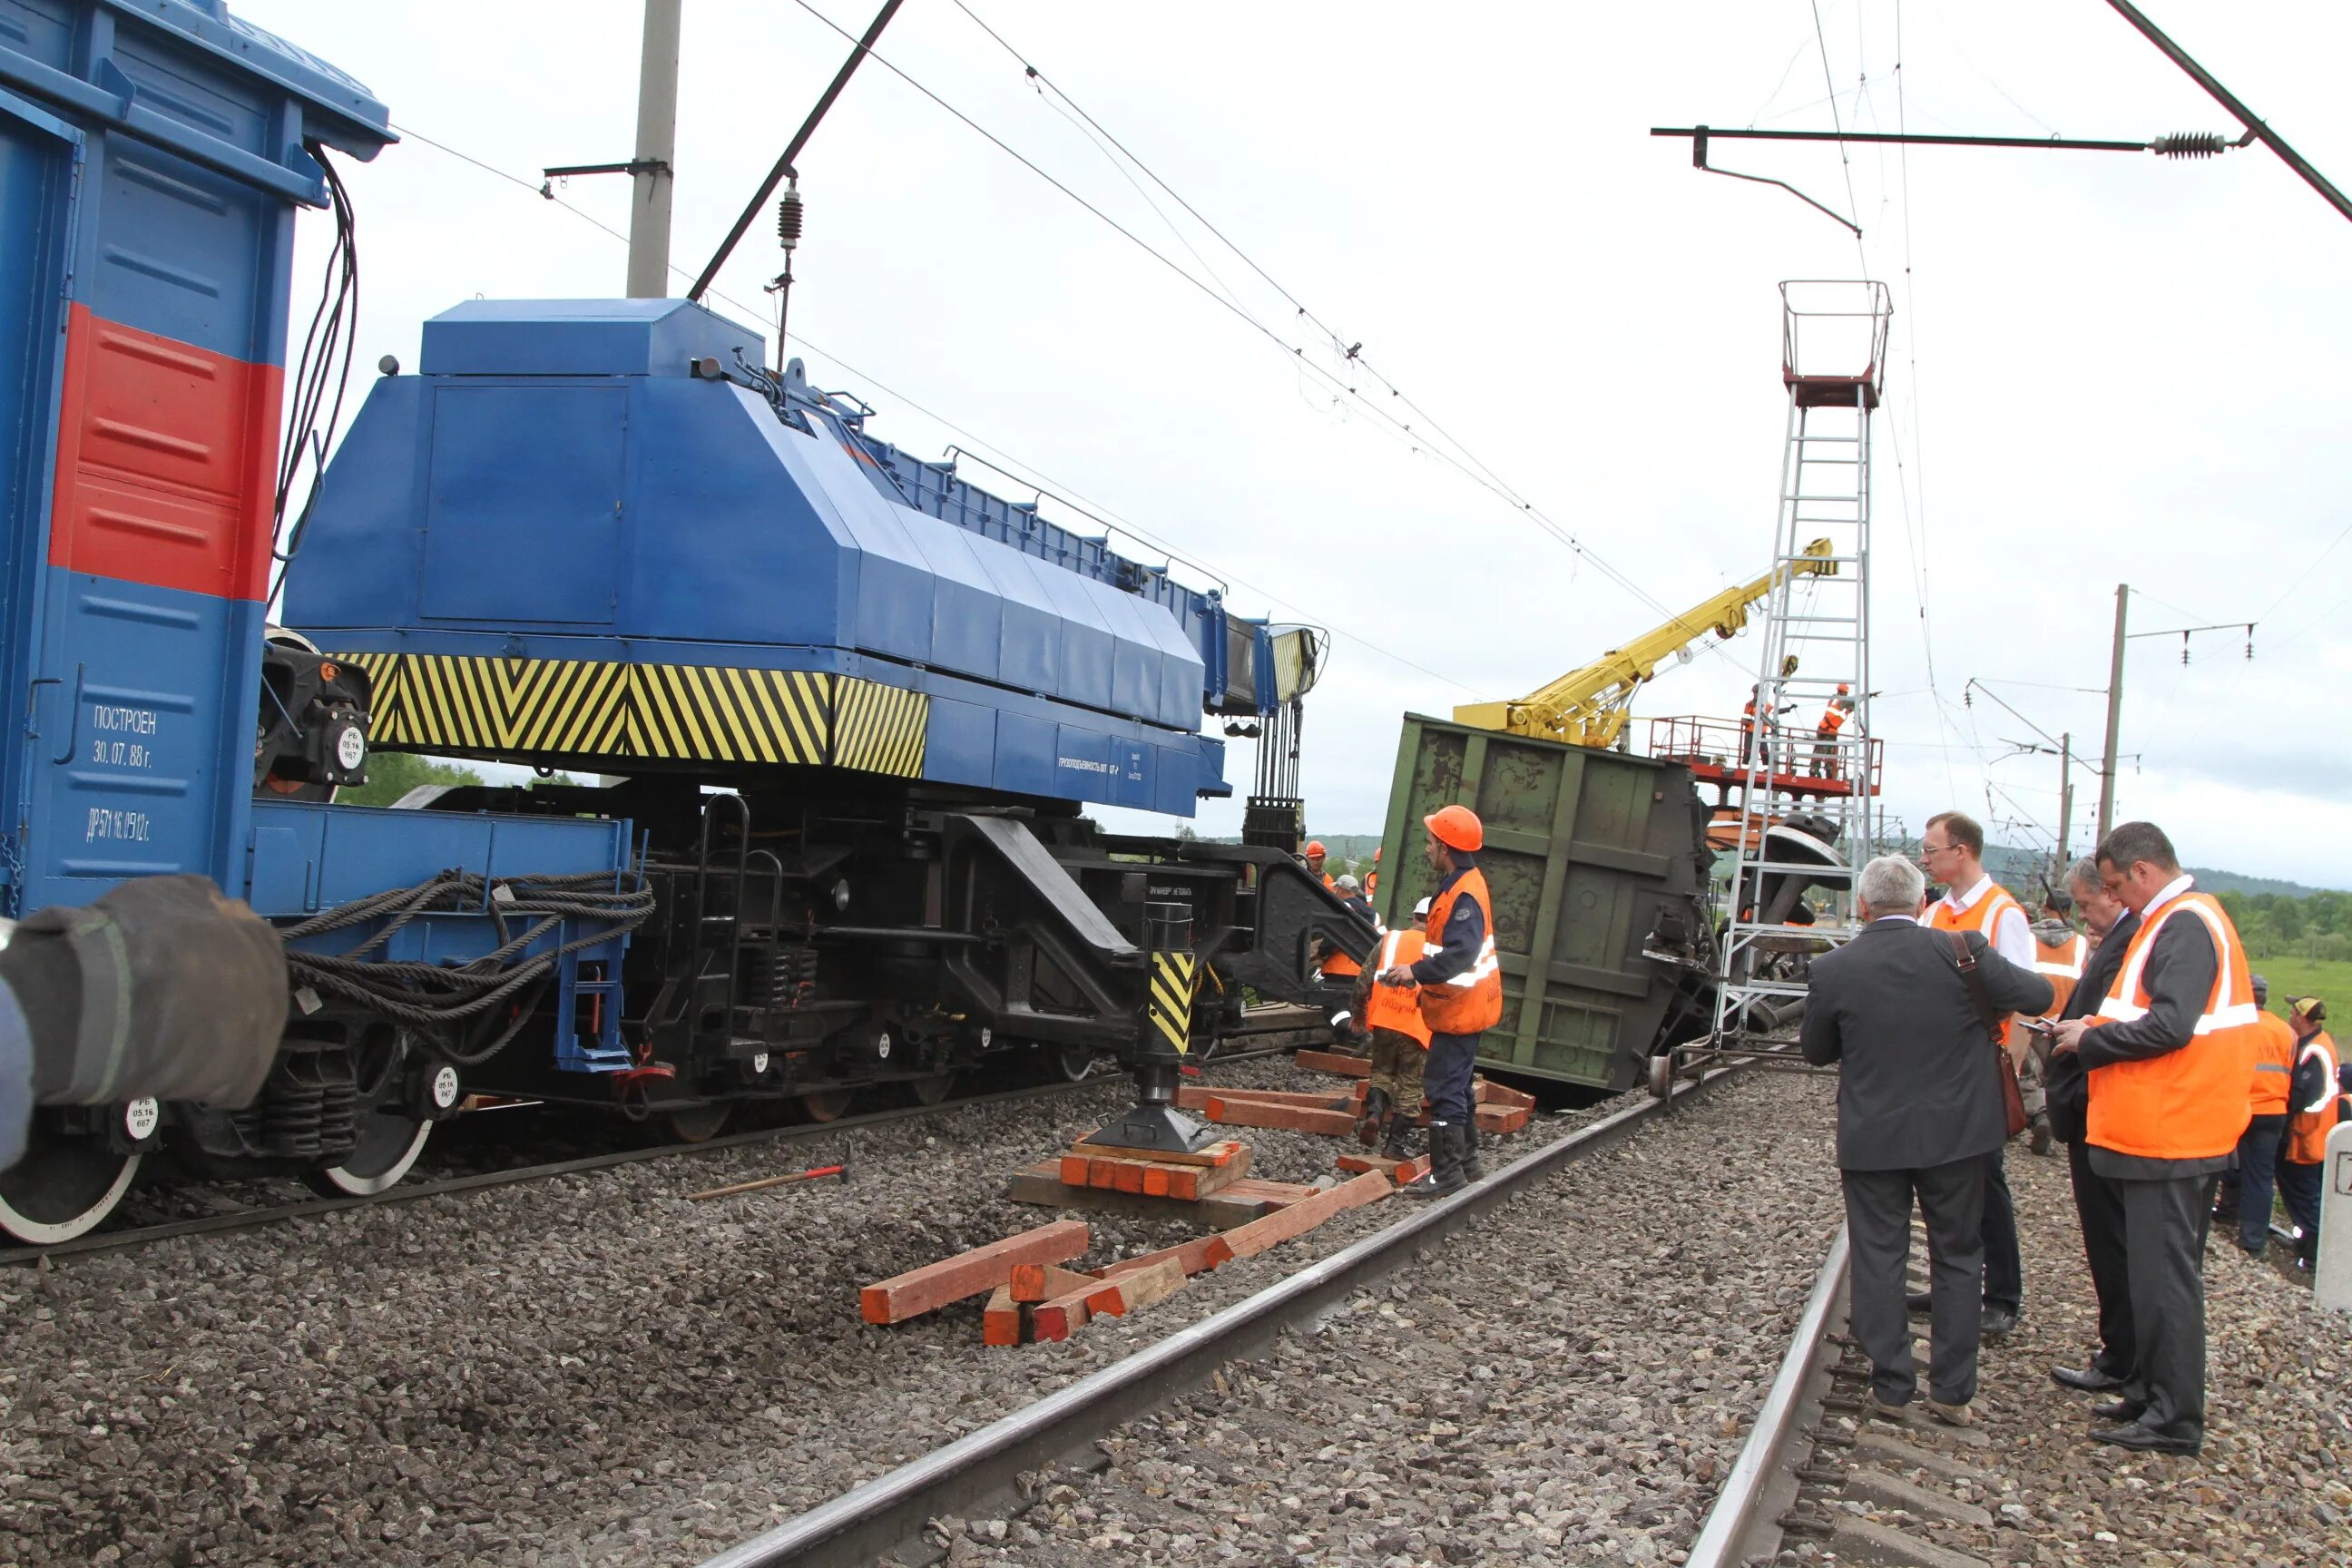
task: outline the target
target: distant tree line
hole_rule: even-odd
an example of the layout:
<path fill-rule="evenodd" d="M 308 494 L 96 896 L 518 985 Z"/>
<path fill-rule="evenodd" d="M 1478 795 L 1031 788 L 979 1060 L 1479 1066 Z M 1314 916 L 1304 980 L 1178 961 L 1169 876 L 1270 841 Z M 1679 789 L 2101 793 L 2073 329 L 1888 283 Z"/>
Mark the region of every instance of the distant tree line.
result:
<path fill-rule="evenodd" d="M 2223 890 L 2217 896 L 2236 926 L 2250 957 L 2294 957 L 2324 962 L 2352 962 L 2352 892 L 2317 891 L 2298 897 L 2267 892 L 2252 894 Z"/>

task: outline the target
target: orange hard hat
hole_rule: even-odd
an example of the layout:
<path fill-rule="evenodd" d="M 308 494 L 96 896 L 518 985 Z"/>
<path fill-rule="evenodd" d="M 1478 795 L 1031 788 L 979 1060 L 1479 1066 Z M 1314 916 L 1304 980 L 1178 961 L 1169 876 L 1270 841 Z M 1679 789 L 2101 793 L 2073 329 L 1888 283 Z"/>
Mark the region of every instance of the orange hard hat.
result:
<path fill-rule="evenodd" d="M 1424 825 L 1440 843 L 1449 848 L 1465 852 L 1475 852 L 1483 847 L 1483 826 L 1476 815 L 1465 806 L 1456 804 L 1447 805 L 1423 818 Z"/>
<path fill-rule="evenodd" d="M 1849 694 L 1851 689 L 1850 684 L 1840 682 L 1836 689 L 1836 694 L 1841 696 Z"/>
<path fill-rule="evenodd" d="M 1309 858 L 1328 855 L 1326 847 L 1319 841 L 1311 841 L 1305 847 L 1304 855 Z"/>
<path fill-rule="evenodd" d="M 1376 863 L 1380 862 L 1381 858 L 1381 847 L 1376 847 L 1371 859 Z"/>

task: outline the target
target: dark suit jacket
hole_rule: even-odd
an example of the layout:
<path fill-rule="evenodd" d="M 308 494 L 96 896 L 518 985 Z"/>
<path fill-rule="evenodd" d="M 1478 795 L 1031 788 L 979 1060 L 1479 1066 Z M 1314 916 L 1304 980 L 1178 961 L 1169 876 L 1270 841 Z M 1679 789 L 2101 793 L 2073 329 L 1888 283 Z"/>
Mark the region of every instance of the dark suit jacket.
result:
<path fill-rule="evenodd" d="M 1948 936 L 1905 919 L 1876 921 L 1843 947 L 1812 961 L 1800 1047 L 1806 1060 L 1817 1064 L 1841 1062 L 1837 1164 L 1850 1170 L 1923 1169 L 1994 1152 L 2007 1138 L 1994 1050 L 1951 953 Z M 2000 1012 L 2044 1013 L 2054 1000 L 2048 980 L 2001 959 L 1979 932 L 1966 933 L 1990 1002 Z"/>

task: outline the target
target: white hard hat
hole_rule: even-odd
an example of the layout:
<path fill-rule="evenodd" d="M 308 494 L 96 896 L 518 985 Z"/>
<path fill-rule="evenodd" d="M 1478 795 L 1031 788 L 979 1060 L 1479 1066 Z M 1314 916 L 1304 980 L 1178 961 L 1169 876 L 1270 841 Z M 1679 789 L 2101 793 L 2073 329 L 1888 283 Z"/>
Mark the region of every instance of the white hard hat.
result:
<path fill-rule="evenodd" d="M 1429 912 L 1431 906 L 1431 900 L 1427 897 L 1423 897 L 1417 902 L 1412 910 L 1413 915 L 1417 917 L 1425 917 Z"/>
<path fill-rule="evenodd" d="M 1335 886 L 1342 891 L 1354 892 L 1360 889 L 1360 883 L 1358 878 L 1352 874 L 1342 874 L 1335 879 Z"/>

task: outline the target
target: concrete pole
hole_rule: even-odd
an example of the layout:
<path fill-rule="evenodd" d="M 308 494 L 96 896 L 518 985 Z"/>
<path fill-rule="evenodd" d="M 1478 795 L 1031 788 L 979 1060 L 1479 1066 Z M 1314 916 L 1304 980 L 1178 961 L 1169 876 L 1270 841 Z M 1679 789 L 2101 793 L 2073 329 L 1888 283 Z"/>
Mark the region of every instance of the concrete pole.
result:
<path fill-rule="evenodd" d="M 2115 784 L 2118 767 L 2118 747 L 2120 706 L 2123 686 L 2128 595 L 2128 584 L 2118 584 L 2105 723 L 2105 762 L 2102 773 L 2098 816 L 2098 839 L 2103 841 L 2112 826 Z"/>
<path fill-rule="evenodd" d="M 2061 880 L 2053 885 L 2062 888 L 2065 866 L 2071 861 L 2069 844 L 2073 799 L 2073 788 L 2071 781 L 2071 731 L 2062 735 L 2061 747 L 2061 795 L 2058 840 L 2059 875 Z"/>
<path fill-rule="evenodd" d="M 635 161 L 661 166 L 634 174 L 626 291 L 630 298 L 663 299 L 669 293 L 668 270 L 683 0 L 646 0 Z"/>

